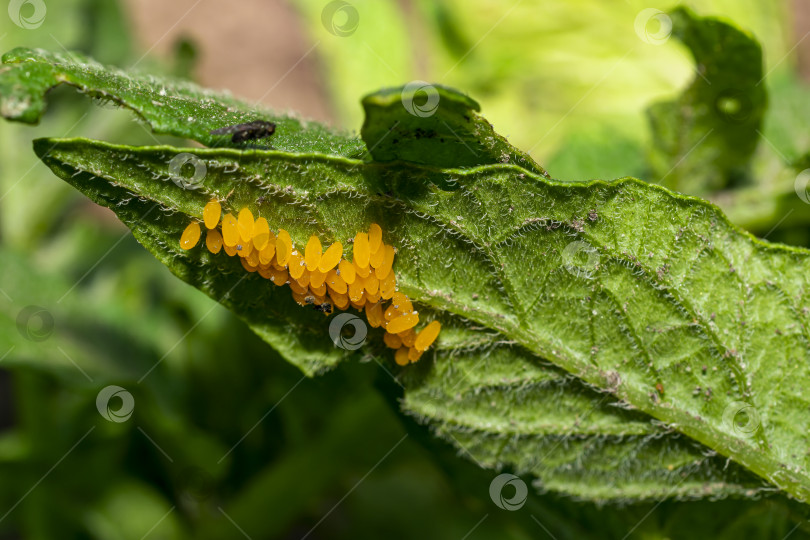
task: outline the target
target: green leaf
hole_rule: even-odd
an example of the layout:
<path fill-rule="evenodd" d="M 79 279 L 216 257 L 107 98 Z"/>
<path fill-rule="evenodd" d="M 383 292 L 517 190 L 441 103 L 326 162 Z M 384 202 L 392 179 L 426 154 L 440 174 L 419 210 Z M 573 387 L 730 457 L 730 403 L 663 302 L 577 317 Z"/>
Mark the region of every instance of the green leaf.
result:
<path fill-rule="evenodd" d="M 496 133 L 491 124 L 478 114 L 479 104 L 467 96 L 449 88 L 417 81 L 402 88 L 388 89 L 366 96 L 362 101 L 366 116 L 361 134 L 374 161 L 383 162 L 399 160 L 439 167 L 469 167 L 477 165 L 500 163 L 513 163 L 543 176 L 549 175 L 526 154 L 515 149 L 501 136 Z"/>
<path fill-rule="evenodd" d="M 203 89 L 191 83 L 145 75 L 130 74 L 107 68 L 79 53 L 57 53 L 36 49 L 17 48 L 3 55 L 3 67 L 0 73 L 0 93 L 3 97 L 1 113 L 4 118 L 32 124 L 38 122 L 45 109 L 47 91 L 62 83 L 68 84 L 91 96 L 112 101 L 134 111 L 157 133 L 187 138 L 208 146 L 234 146 L 227 136 L 211 135 L 210 130 L 260 119 L 275 122 L 277 126 L 277 133 L 272 139 L 271 145 L 276 149 L 303 152 L 317 152 L 332 155 L 360 156 L 364 149 L 360 140 L 335 132 L 318 123 L 276 114 L 245 103 L 226 95 Z"/>
<path fill-rule="evenodd" d="M 288 291 L 244 271 L 234 258 L 178 248 L 179 234 L 212 197 L 219 197 L 230 212 L 246 207 L 289 231 L 299 247 L 313 233 L 325 241 L 347 241 L 374 221 L 382 225 L 386 241 L 399 248 L 395 265 L 399 288 L 416 301 L 420 312 L 440 318 L 446 326 L 435 349 L 417 366 L 403 372 L 406 408 L 488 467 L 510 466 L 537 474 L 547 487 L 594 499 L 753 494 L 763 488 L 744 468 L 802 501 L 810 494 L 806 447 L 810 422 L 804 390 L 808 381 L 808 251 L 761 242 L 733 227 L 714 205 L 632 179 L 585 183 L 557 182 L 510 162 L 458 169 L 397 162 L 380 163 L 303 151 L 134 147 L 77 139 L 35 140 L 35 151 L 54 172 L 98 203 L 112 208 L 145 246 L 175 274 L 226 305 L 287 358 L 311 375 L 352 356 L 330 344 L 327 318 L 292 302 Z M 192 191 L 172 182 L 168 163 L 181 151 L 204 163 L 206 173 Z M 380 334 L 372 331 L 364 351 L 376 355 L 383 349 Z M 743 465 L 727 469 L 714 451 Z M 396 122 L 396 108 L 377 122 Z M 611 475 L 609 464 L 619 463 L 619 475 Z M 392 365 L 388 351 L 381 361 Z"/>
<path fill-rule="evenodd" d="M 648 113 L 654 139 L 650 158 L 654 179 L 666 186 L 685 193 L 704 195 L 724 188 L 749 182 L 749 166 L 758 142 L 767 100 L 762 64 L 762 49 L 752 36 L 718 19 L 697 17 L 686 8 L 679 8 L 671 13 L 672 35 L 684 43 L 694 56 L 696 74 L 692 83 L 676 100 L 655 104 L 649 108 Z"/>

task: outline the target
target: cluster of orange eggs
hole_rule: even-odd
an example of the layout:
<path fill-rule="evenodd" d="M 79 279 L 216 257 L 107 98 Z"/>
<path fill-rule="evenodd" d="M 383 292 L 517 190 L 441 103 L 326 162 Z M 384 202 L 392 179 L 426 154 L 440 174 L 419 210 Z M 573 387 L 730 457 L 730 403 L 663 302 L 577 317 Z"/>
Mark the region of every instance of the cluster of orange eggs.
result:
<path fill-rule="evenodd" d="M 437 338 L 441 327 L 439 321 L 432 321 L 418 332 L 414 331 L 420 317 L 408 297 L 396 289 L 396 279 L 392 267 L 397 249 L 382 242 L 382 230 L 378 224 L 372 224 L 367 232 L 358 232 L 353 239 L 352 261 L 343 258 L 343 245 L 339 242 L 332 243 L 324 252 L 320 239 L 312 235 L 302 253 L 295 248 L 288 231 L 281 229 L 275 234 L 264 217 L 255 218 L 248 208 L 241 209 L 236 217 L 229 212 L 223 216 L 220 203 L 213 199 L 203 209 L 203 222 L 206 229 L 205 247 L 214 255 L 223 250 L 230 256 L 239 256 L 241 264 L 249 272 L 255 272 L 279 286 L 289 285 L 295 300 L 302 306 L 312 305 L 327 315 L 332 313 L 333 307 L 344 311 L 350 306 L 365 313 L 370 326 L 385 328 L 384 343 L 395 351 L 395 362 L 400 365 L 416 362 Z M 194 221 L 183 231 L 180 241 L 181 249 L 190 250 L 198 244 L 202 233 L 199 222 Z M 387 300 L 391 303 L 384 309 L 383 305 Z"/>

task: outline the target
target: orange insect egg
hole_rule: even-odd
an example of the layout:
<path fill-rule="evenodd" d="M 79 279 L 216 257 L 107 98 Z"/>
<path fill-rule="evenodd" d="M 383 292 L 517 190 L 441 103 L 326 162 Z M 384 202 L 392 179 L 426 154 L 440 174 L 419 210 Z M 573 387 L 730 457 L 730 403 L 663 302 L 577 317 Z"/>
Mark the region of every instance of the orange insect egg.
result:
<path fill-rule="evenodd" d="M 227 213 L 222 219 L 222 234 L 225 247 L 231 246 L 235 246 L 240 240 L 237 220 L 231 213 Z"/>
<path fill-rule="evenodd" d="M 301 293 L 293 291 L 292 295 L 294 299 L 299 305 L 304 306 L 308 305 L 306 301 L 307 295 L 306 293 Z"/>
<path fill-rule="evenodd" d="M 203 210 L 203 219 L 207 229 L 215 229 L 219 222 L 221 214 L 221 204 L 216 200 L 212 200 L 206 204 Z"/>
<path fill-rule="evenodd" d="M 421 357 L 424 351 L 420 351 L 414 348 L 409 348 L 408 351 L 408 358 L 412 364 L 418 361 Z"/>
<path fill-rule="evenodd" d="M 340 275 L 347 284 L 348 286 L 355 281 L 356 277 L 356 272 L 353 264 L 343 258 L 338 265 L 338 270 Z"/>
<path fill-rule="evenodd" d="M 423 351 L 429 348 L 433 343 L 437 337 L 441 329 L 441 324 L 437 321 L 434 320 L 426 326 L 417 334 L 413 347 L 419 351 Z"/>
<path fill-rule="evenodd" d="M 409 363 L 408 352 L 408 348 L 402 347 L 396 350 L 395 357 L 395 361 L 397 365 L 404 366 Z"/>
<path fill-rule="evenodd" d="M 370 266 L 364 267 L 359 267 L 356 262 L 352 262 L 357 277 L 363 278 L 367 277 L 371 274 L 371 270 Z"/>
<path fill-rule="evenodd" d="M 328 293 L 335 307 L 339 309 L 343 310 L 347 308 L 349 304 L 349 297 L 345 294 L 340 294 L 329 288 Z"/>
<path fill-rule="evenodd" d="M 387 276 L 380 280 L 380 293 L 382 298 L 386 300 L 391 299 L 396 291 L 396 280 L 394 272 L 389 272 Z"/>
<path fill-rule="evenodd" d="M 370 266 L 375 269 L 382 265 L 384 260 L 385 254 L 385 248 L 381 248 L 372 253 L 369 260 Z"/>
<path fill-rule="evenodd" d="M 372 223 L 369 229 L 368 236 L 370 253 L 373 254 L 379 250 L 382 245 L 382 230 L 380 226 L 376 223 Z"/>
<path fill-rule="evenodd" d="M 223 245 L 223 239 L 221 233 L 216 229 L 209 229 L 206 234 L 206 247 L 211 253 L 216 254 L 222 249 Z"/>
<path fill-rule="evenodd" d="M 236 245 L 230 246 L 226 245 L 224 245 L 224 250 L 228 256 L 234 256 L 238 253 Z"/>
<path fill-rule="evenodd" d="M 181 236 L 180 243 L 180 247 L 185 250 L 188 250 L 196 246 L 201 236 L 201 229 L 198 222 L 192 222 L 186 227 Z"/>
<path fill-rule="evenodd" d="M 241 242 L 236 245 L 237 250 L 237 254 L 241 257 L 246 257 L 251 254 L 253 250 L 253 246 L 252 242 L 242 243 Z"/>
<path fill-rule="evenodd" d="M 272 273 L 273 269 L 269 267 L 264 267 L 260 266 L 258 270 L 258 272 L 263 278 L 268 279 L 272 279 L 273 274 Z"/>
<path fill-rule="evenodd" d="M 281 270 L 270 267 L 271 280 L 276 286 L 282 286 L 286 284 L 289 278 L 288 273 L 286 269 Z"/>
<path fill-rule="evenodd" d="M 294 251 L 291 256 L 288 262 L 290 276 L 295 280 L 297 280 L 301 278 L 305 272 L 306 268 L 305 268 L 303 259 L 298 251 Z"/>
<path fill-rule="evenodd" d="M 368 235 L 367 233 L 362 232 L 357 234 L 354 239 L 353 256 L 354 262 L 358 268 L 367 268 L 369 265 L 370 251 Z"/>
<path fill-rule="evenodd" d="M 308 241 L 305 250 L 305 261 L 307 270 L 312 271 L 317 269 L 322 257 L 322 245 L 319 239 L 315 235 L 311 235 Z"/>
<path fill-rule="evenodd" d="M 240 261 L 243 267 L 249 272 L 256 272 L 258 269 L 258 267 L 254 267 L 250 265 L 246 258 L 240 258 Z"/>
<path fill-rule="evenodd" d="M 246 258 L 247 261 L 252 267 L 257 268 L 260 266 L 259 252 L 254 248 Z"/>
<path fill-rule="evenodd" d="M 381 280 L 388 276 L 391 272 L 395 254 L 394 246 L 385 245 L 382 251 L 384 251 L 384 256 L 382 261 L 379 265 L 375 267 L 375 274 L 377 278 Z"/>
<path fill-rule="evenodd" d="M 358 302 L 350 301 L 351 306 L 358 310 L 358 311 L 362 311 L 365 303 L 365 299 L 363 298 Z"/>
<path fill-rule="evenodd" d="M 318 268 L 321 272 L 328 272 L 337 266 L 342 257 L 343 247 L 340 242 L 335 242 L 329 246 L 322 256 L 319 263 Z"/>
<path fill-rule="evenodd" d="M 371 303 L 367 301 L 365 305 L 365 311 L 367 319 L 370 325 L 374 328 L 380 327 L 383 321 L 381 303 Z"/>
<path fill-rule="evenodd" d="M 291 289 L 294 293 L 303 294 L 307 294 L 310 290 L 306 287 L 302 287 L 297 281 L 293 280 L 291 280 L 289 284 L 289 285 Z"/>
<path fill-rule="evenodd" d="M 398 334 L 392 334 L 386 332 L 383 339 L 386 346 L 392 349 L 399 349 L 402 345 L 402 340 Z"/>
<path fill-rule="evenodd" d="M 389 305 L 387 309 L 385 310 L 384 315 L 384 319 L 385 321 L 389 321 L 393 318 L 397 316 L 400 316 L 402 314 L 393 306 L 395 305 Z"/>
<path fill-rule="evenodd" d="M 310 286 L 319 287 L 325 283 L 326 278 L 326 274 L 323 273 L 316 269 L 316 270 L 310 273 Z"/>
<path fill-rule="evenodd" d="M 297 279 L 297 281 L 300 285 L 304 287 L 308 287 L 310 283 L 311 276 L 311 272 L 304 271 L 304 272 L 301 277 Z"/>
<path fill-rule="evenodd" d="M 276 258 L 279 265 L 286 266 L 289 259 L 292 253 L 292 242 L 288 231 L 284 229 L 279 229 L 279 231 L 276 242 Z"/>
<path fill-rule="evenodd" d="M 364 279 L 364 285 L 365 289 L 368 293 L 368 294 L 372 295 L 377 293 L 379 289 L 379 280 L 375 276 L 371 275 Z"/>
<path fill-rule="evenodd" d="M 373 303 L 378 302 L 381 300 L 381 296 L 379 292 L 379 291 L 374 294 L 366 294 L 366 301 L 369 302 Z"/>
<path fill-rule="evenodd" d="M 403 344 L 407 347 L 413 347 L 415 342 L 416 337 L 416 333 L 414 332 L 413 328 L 405 331 L 397 334 L 401 339 Z"/>
<path fill-rule="evenodd" d="M 272 261 L 276 251 L 275 238 L 273 237 L 265 246 L 259 253 L 260 264 L 268 264 Z"/>
<path fill-rule="evenodd" d="M 410 300 L 407 296 L 400 292 L 395 292 L 392 297 L 392 302 L 396 309 L 402 313 L 408 313 L 413 312 L 414 308 Z"/>
<path fill-rule="evenodd" d="M 412 328 L 418 323 L 418 314 L 414 313 L 410 313 L 395 318 L 389 321 L 386 328 L 389 333 L 400 333 Z"/>
<path fill-rule="evenodd" d="M 268 223 L 265 218 L 259 217 L 253 224 L 252 236 L 254 247 L 258 250 L 264 249 L 268 244 L 271 238 L 271 234 Z"/>
<path fill-rule="evenodd" d="M 337 269 L 333 269 L 328 272 L 326 279 L 326 283 L 328 287 L 338 293 L 343 294 L 347 294 L 348 287 L 346 283 L 341 276 L 337 274 Z"/>
<path fill-rule="evenodd" d="M 324 297 L 327 293 L 327 288 L 325 284 L 323 283 L 319 286 L 317 287 L 313 287 L 312 283 L 310 283 L 309 289 L 313 294 L 317 296 Z"/>
<path fill-rule="evenodd" d="M 364 285 L 361 280 L 355 280 L 354 282 L 348 285 L 348 293 L 349 297 L 352 302 L 359 302 L 363 299 Z"/>
<path fill-rule="evenodd" d="M 254 224 L 254 220 L 252 212 L 246 208 L 240 210 L 238 217 L 238 228 L 240 236 L 243 242 L 247 243 L 252 240 L 252 236 Z"/>

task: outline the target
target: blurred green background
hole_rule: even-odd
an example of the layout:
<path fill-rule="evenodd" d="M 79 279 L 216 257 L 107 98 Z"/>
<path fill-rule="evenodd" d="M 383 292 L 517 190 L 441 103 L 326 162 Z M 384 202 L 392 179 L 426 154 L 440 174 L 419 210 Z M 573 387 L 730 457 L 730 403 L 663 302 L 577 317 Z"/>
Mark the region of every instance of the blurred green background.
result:
<path fill-rule="evenodd" d="M 39 136 L 82 136 L 132 144 L 187 143 L 153 135 L 130 114 L 61 87 L 51 92 L 49 112 L 37 128 L 0 123 L 0 539 L 363 538 L 798 538 L 808 536 L 803 521 L 778 500 L 664 501 L 614 507 L 531 491 L 525 506 L 515 513 L 498 508 L 488 496 L 495 472 L 482 470 L 397 411 L 398 385 L 374 362 L 346 366 L 314 380 L 305 379 L 225 309 L 175 278 L 135 242 L 113 214 L 86 201 L 36 160 L 30 141 Z M 194 79 L 270 105 L 357 131 L 362 121 L 359 97 L 378 88 L 423 80 L 457 87 L 481 102 L 484 115 L 515 145 L 526 150 L 557 179 L 573 180 L 635 176 L 657 183 L 649 158 L 652 139 L 645 112 L 652 103 L 673 98 L 696 77 L 689 51 L 674 38 L 657 45 L 644 42 L 633 28 L 637 14 L 644 8 L 672 9 L 672 2 L 388 0 L 265 2 L 67 0 L 9 2 L 9 17 L 0 14 L 0 44 L 4 51 L 20 46 L 83 51 L 108 64 Z M 808 94 L 810 12 L 804 3 L 766 0 L 709 0 L 690 4 L 699 14 L 723 16 L 751 32 L 763 47 L 769 106 L 752 166 L 752 185 L 704 193 L 741 225 L 770 240 L 810 245 L 808 208 L 793 191 L 796 173 L 809 165 Z M 117 384 L 135 400 L 131 417 L 106 419 L 96 402 L 101 389 Z M 120 394 L 109 402 L 113 412 L 123 404 Z"/>

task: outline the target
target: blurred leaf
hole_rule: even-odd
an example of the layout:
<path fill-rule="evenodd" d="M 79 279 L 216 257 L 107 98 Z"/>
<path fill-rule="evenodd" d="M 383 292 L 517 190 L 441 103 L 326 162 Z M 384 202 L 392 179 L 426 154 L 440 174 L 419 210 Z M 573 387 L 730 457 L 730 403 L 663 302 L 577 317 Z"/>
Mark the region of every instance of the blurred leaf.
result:
<path fill-rule="evenodd" d="M 750 183 L 750 162 L 758 142 L 767 99 L 763 78 L 761 47 L 754 38 L 731 25 L 712 18 L 699 18 L 683 7 L 671 12 L 672 35 L 682 41 L 694 55 L 696 76 L 692 83 L 677 100 L 655 104 L 648 111 L 655 143 L 650 156 L 654 180 L 683 193 L 703 195 L 731 186 Z"/>

